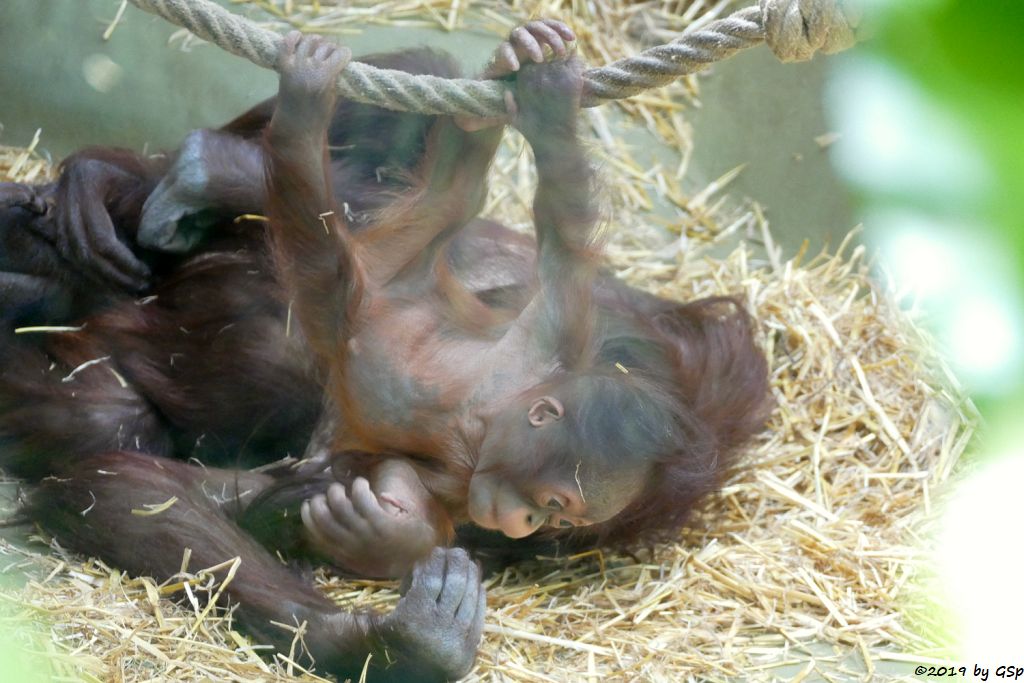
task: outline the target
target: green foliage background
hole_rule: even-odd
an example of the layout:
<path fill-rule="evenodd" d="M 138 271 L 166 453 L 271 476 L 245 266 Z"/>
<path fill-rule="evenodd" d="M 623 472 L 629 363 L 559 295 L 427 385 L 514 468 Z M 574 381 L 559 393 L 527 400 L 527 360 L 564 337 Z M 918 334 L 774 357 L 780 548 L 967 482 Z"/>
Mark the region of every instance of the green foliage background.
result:
<path fill-rule="evenodd" d="M 1024 266 L 1024 39 L 1024 6 L 1017 0 L 890 0 L 880 4 L 880 19 L 862 48 L 913 80 L 931 100 L 938 112 L 966 135 L 990 170 L 984 190 L 977 196 L 949 196 L 948 187 L 884 197 L 867 192 L 866 204 L 894 203 L 912 211 L 955 219 L 966 234 L 956 235 L 961 241 L 983 239 L 994 245 L 1002 257 L 1010 255 L 1014 268 L 1008 281 L 997 281 L 1004 300 L 1016 300 L 1022 290 Z M 989 393 L 985 387 L 974 387 L 975 398 L 990 421 L 994 437 L 1004 430 L 1016 431 L 1024 401 L 1024 380 L 1015 375 L 999 393 Z M 982 282 L 992 274 L 979 267 L 970 275 Z M 1018 339 L 1024 339 L 1024 331 L 1018 330 Z"/>

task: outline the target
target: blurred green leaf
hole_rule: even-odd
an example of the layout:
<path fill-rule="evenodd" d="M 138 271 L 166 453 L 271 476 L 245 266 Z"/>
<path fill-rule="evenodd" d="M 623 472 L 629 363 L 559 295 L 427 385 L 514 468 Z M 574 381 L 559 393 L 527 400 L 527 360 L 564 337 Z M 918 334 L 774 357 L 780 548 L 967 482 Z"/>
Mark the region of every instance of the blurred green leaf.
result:
<path fill-rule="evenodd" d="M 954 0 L 949 2 L 923 3 L 891 2 L 887 9 L 888 15 L 877 36 L 867 45 L 892 64 L 908 73 L 963 125 L 979 144 L 997 175 L 997 184 L 984 212 L 1012 242 L 1019 261 L 1024 260 L 1024 98 L 1024 9 L 1019 2 Z"/>

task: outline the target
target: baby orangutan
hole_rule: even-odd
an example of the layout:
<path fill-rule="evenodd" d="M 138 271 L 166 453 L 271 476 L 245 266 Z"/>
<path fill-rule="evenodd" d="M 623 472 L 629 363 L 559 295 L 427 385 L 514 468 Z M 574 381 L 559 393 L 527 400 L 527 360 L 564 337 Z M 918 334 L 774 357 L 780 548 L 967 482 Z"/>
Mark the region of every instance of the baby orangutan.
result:
<path fill-rule="evenodd" d="M 290 241 L 277 232 L 278 255 L 302 268 L 291 287 L 300 322 L 331 373 L 327 386 L 345 424 L 336 432 L 335 451 L 381 454 L 364 463 L 365 477 L 339 471 L 347 462 L 343 455 L 333 464 L 340 480 L 302 504 L 301 516 L 312 545 L 339 565 L 372 575 L 400 575 L 434 545 L 450 542 L 451 527 L 470 522 L 517 540 L 542 528 L 615 527 L 614 519 L 630 507 L 629 520 L 656 506 L 666 458 L 689 478 L 692 491 L 676 485 L 669 505 L 706 488 L 716 475 L 721 446 L 747 434 L 763 412 L 765 372 L 741 313 L 728 301 L 704 302 L 669 316 L 660 310 L 647 321 L 638 320 L 640 295 L 597 278 L 593 178 L 576 136 L 582 82 L 578 61 L 560 59 L 522 70 L 517 78 L 512 121 L 532 146 L 540 179 L 533 206 L 537 232 L 536 288 L 524 272 L 513 304 L 508 293 L 475 292 L 475 300 L 458 291 L 472 275 L 447 272 L 445 248 L 466 220 L 464 200 L 449 203 L 474 181 L 462 173 L 483 174 L 471 161 L 484 144 L 489 158 L 494 140 L 475 142 L 464 134 L 458 165 L 444 179 L 423 179 L 427 187 L 445 184 L 438 202 L 389 217 L 330 250 L 330 237 L 313 220 L 329 208 L 328 202 L 306 204 L 306 216 L 293 215 L 277 201 L 292 194 L 271 187 L 268 213 L 282 225 L 306 225 L 308 242 Z M 304 280 L 316 259 L 330 258 L 330 282 L 317 289 Z M 686 360 L 695 377 L 689 404 L 680 394 L 682 372 L 672 364 Z M 478 320 L 493 318 L 478 334 L 468 334 L 458 320 Z M 741 433 L 708 434 L 709 428 L 738 427 Z M 271 175 L 294 178 L 298 169 L 288 167 Z M 691 405 L 723 422 L 709 424 Z M 489 294 L 498 300 L 485 308 L 482 299 Z M 678 516 L 669 512 L 661 523 L 673 523 Z M 708 348 L 708 329 L 719 347 Z M 431 290 L 443 298 L 417 296 Z"/>
<path fill-rule="evenodd" d="M 399 574 L 436 544 L 448 542 L 453 525 L 472 522 L 515 539 L 529 535 L 542 526 L 573 527 L 605 522 L 623 509 L 640 493 L 652 466 L 642 458 L 629 463 L 629 446 L 602 438 L 600 443 L 579 433 L 577 413 L 563 423 L 574 380 L 569 369 L 587 366 L 595 319 L 588 301 L 595 276 L 592 248 L 596 215 L 590 203 L 590 169 L 576 142 L 576 119 L 582 83 L 575 60 L 525 70 L 518 79 L 513 120 L 530 142 L 538 161 L 541 184 L 535 202 L 539 243 L 539 288 L 515 293 L 521 300 L 503 310 L 496 305 L 477 312 L 462 292 L 453 292 L 468 276 L 480 279 L 486 274 L 444 274 L 445 264 L 425 240 L 403 255 L 396 252 L 392 240 L 376 242 L 372 228 L 356 237 L 352 273 L 363 263 L 372 264 L 357 289 L 364 317 L 349 321 L 354 331 L 344 348 L 327 351 L 324 359 L 334 370 L 335 404 L 348 406 L 337 452 L 413 453 L 415 458 L 378 458 L 369 467 L 368 478 L 356 476 L 347 487 L 337 482 L 302 505 L 303 522 L 315 546 L 340 564 L 370 574 Z M 457 334 L 456 315 L 500 318 L 480 334 Z M 448 301 L 441 308 L 433 297 L 409 302 L 409 291 L 435 290 Z M 466 217 L 438 221 L 438 233 L 462 226 Z M 364 243 L 385 244 L 386 256 L 356 249 Z M 590 415 L 586 419 L 615 425 L 615 415 Z M 432 207 L 431 214 L 441 217 L 461 207 Z M 396 394 L 381 390 L 401 382 L 408 385 Z M 530 283 L 527 272 L 514 285 L 525 290 Z M 599 449 L 619 447 L 622 453 L 602 454 Z M 304 263 L 308 255 L 296 254 L 293 262 Z M 344 340 L 346 330 L 336 329 L 331 333 Z M 513 476 L 517 468 L 528 474 L 520 480 Z M 446 245 L 444 241 L 428 234 L 434 244 Z M 445 310 L 461 304 L 468 310 Z M 389 566 L 373 566 L 385 558 Z"/>
<path fill-rule="evenodd" d="M 318 37 L 290 34 L 282 44 L 279 95 L 218 131 L 193 132 L 170 163 L 112 150 L 88 150 L 66 161 L 56 186 L 0 185 L 0 287 L 12 294 L 0 315 L 9 325 L 75 322 L 73 332 L 43 336 L 0 334 L 0 463 L 33 482 L 25 512 L 72 548 L 95 553 L 131 572 L 172 577 L 189 547 L 194 568 L 242 558 L 238 573 L 226 589 L 246 627 L 283 649 L 292 636 L 270 622 L 307 623 L 306 647 L 319 666 L 339 676 L 357 676 L 371 653 L 371 680 L 445 680 L 470 670 L 485 612 L 478 568 L 462 549 L 449 549 L 461 527 L 491 530 L 510 548 L 527 535 L 581 543 L 618 542 L 677 527 L 691 502 L 717 485 L 736 448 L 762 425 L 768 403 L 766 362 L 754 345 L 747 314 L 729 297 L 678 304 L 629 288 L 600 270 L 593 174 L 578 138 L 582 70 L 567 48 L 572 31 L 546 19 L 520 27 L 500 49 L 485 75 L 509 81 L 509 120 L 531 144 L 539 179 L 533 205 L 536 240 L 477 217 L 501 128 L 498 121 L 402 114 L 336 100 L 334 85 L 349 53 Z M 412 578 L 394 613 L 387 615 L 341 612 L 270 552 L 320 556 L 355 574 Z M 375 58 L 377 65 L 453 75 L 445 59 L 420 51 Z M 223 467 L 232 463 L 263 464 L 304 452 L 300 463 L 256 471 Z M 233 218 L 265 211 L 269 224 Z M 171 501 L 159 514 L 132 514 Z"/>

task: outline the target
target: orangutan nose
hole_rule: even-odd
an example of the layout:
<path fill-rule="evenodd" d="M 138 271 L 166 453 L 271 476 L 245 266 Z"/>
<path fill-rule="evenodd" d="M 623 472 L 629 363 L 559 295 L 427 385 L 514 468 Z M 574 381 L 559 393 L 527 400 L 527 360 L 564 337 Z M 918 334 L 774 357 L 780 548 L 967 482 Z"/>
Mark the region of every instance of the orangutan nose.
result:
<path fill-rule="evenodd" d="M 526 537 L 538 529 L 545 522 L 545 515 L 534 509 L 526 507 L 518 507 L 502 515 L 499 520 L 500 528 L 505 535 L 514 539 Z"/>

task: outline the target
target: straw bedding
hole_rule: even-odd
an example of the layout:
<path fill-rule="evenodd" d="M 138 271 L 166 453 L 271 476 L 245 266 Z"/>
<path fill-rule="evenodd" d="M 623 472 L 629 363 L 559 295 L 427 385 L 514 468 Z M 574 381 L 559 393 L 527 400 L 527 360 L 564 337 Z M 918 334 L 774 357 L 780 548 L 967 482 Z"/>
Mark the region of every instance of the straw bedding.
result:
<path fill-rule="evenodd" d="M 675 542 L 616 555 L 599 551 L 562 559 L 540 558 L 488 578 L 488 621 L 478 663 L 469 680 L 615 681 L 884 679 L 879 662 L 941 655 L 945 643 L 927 603 L 928 533 L 935 510 L 977 425 L 977 415 L 928 337 L 873 274 L 863 248 L 852 237 L 832 253 L 783 260 L 757 205 L 736 209 L 719 198 L 733 173 L 694 193 L 680 189 L 690 137 L 683 116 L 697 89 L 693 79 L 627 103 L 619 112 L 683 155 L 679 167 L 640 167 L 614 132 L 617 113 L 595 109 L 587 113 L 608 192 L 609 266 L 633 285 L 680 300 L 725 293 L 740 295 L 754 315 L 771 370 L 776 407 L 764 432 L 754 440 L 723 490 L 705 501 Z M 0 591 L 0 613 L 30 657 L 42 657 L 59 680 L 188 681 L 319 680 L 284 657 L 266 661 L 232 623 L 230 612 L 205 609 L 202 594 L 218 590 L 202 572 L 164 584 L 124 575 L 96 560 L 66 554 L 48 538 L 27 545 L 0 541 L 3 570 L 25 584 Z M 460 26 L 474 18 L 503 34 L 515 17 L 532 13 L 565 17 L 575 10 L 584 54 L 597 63 L 636 49 L 637 41 L 726 10 L 728 3 L 678 2 L 627 3 L 617 0 L 560 7 L 466 2 L 350 3 L 338 8 L 281 1 L 248 3 L 329 32 L 370 22 Z M 496 165 L 486 213 L 525 228 L 533 179 L 531 161 L 518 136 L 509 134 Z M 392 583 L 342 580 L 320 570 L 315 581 L 342 606 L 388 608 L 397 600 Z M 1 148 L 0 179 L 43 180 L 50 167 L 31 150 Z M 185 601 L 163 599 L 185 588 Z"/>

